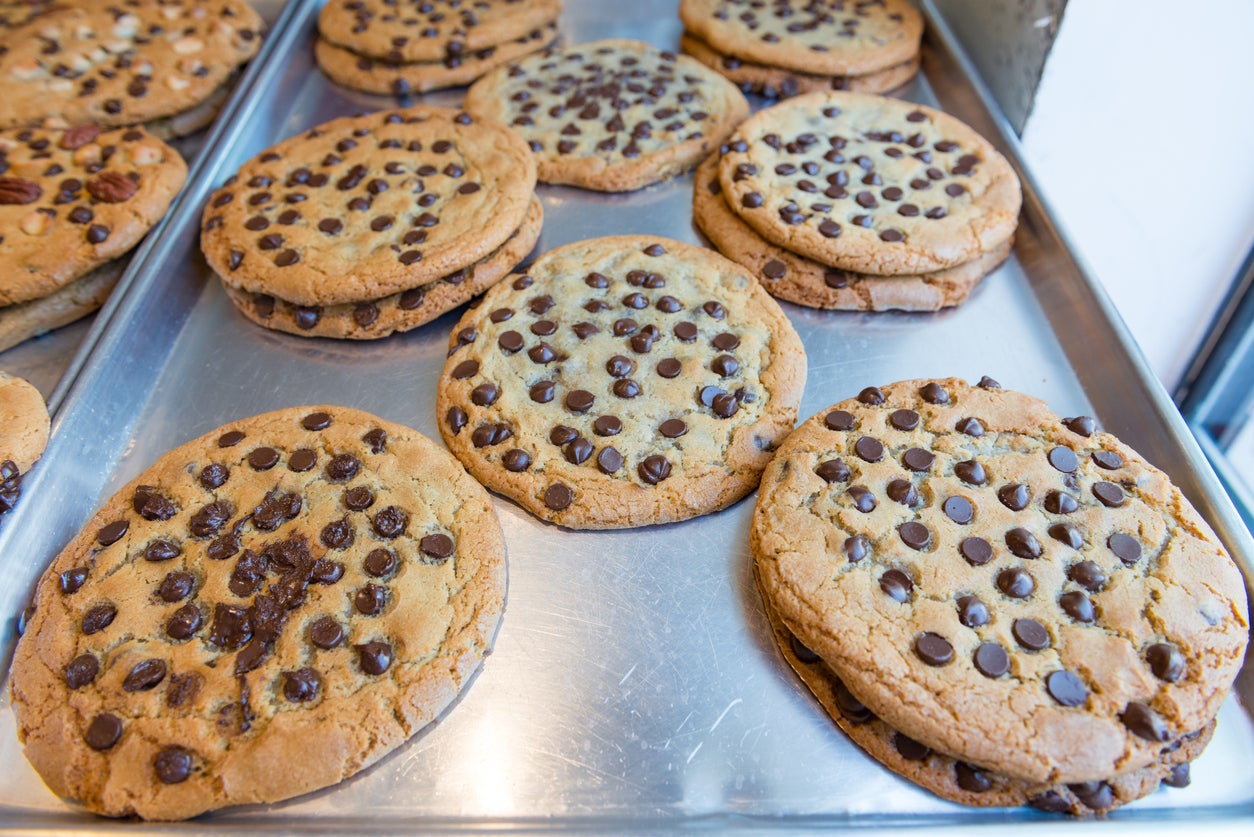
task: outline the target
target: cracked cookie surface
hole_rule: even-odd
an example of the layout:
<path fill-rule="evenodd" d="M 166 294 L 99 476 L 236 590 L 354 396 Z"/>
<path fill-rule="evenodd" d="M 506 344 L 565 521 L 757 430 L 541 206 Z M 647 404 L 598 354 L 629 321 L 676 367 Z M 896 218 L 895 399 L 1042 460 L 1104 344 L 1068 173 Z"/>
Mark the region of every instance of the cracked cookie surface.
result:
<path fill-rule="evenodd" d="M 808 420 L 785 442 L 764 475 L 752 529 L 753 548 L 764 592 L 790 630 L 834 669 L 854 695 L 886 723 L 928 747 L 1010 777 L 1056 783 L 1099 781 L 1152 763 L 1165 743 L 1202 729 L 1215 715 L 1240 665 L 1248 637 L 1247 598 L 1239 572 L 1212 532 L 1163 473 L 1087 418 L 1061 419 L 1037 399 L 984 382 L 978 387 L 949 378 L 872 387 Z"/>
<path fill-rule="evenodd" d="M 708 250 L 653 236 L 620 236 L 575 242 L 542 255 L 523 273 L 503 280 L 458 322 L 440 384 L 436 415 L 446 444 L 484 485 L 509 497 L 540 518 L 574 528 L 619 528 L 685 519 L 725 507 L 751 491 L 778 441 L 792 428 L 805 379 L 805 356 L 798 336 L 778 306 L 743 269 Z"/>
<path fill-rule="evenodd" d="M 256 156 L 208 200 L 201 224 L 201 249 L 212 268 L 226 284 L 254 293 L 269 294 L 300 305 L 325 305 L 372 300 L 411 289 L 464 269 L 501 246 L 521 225 L 534 196 L 535 164 L 523 141 L 501 124 L 447 108 L 421 106 L 333 120 L 282 142 Z"/>
<path fill-rule="evenodd" d="M 166 454 L 106 502 L 39 580 L 33 615 L 15 653 L 11 680 L 15 713 L 27 756 L 51 789 L 105 815 L 177 820 L 226 805 L 279 800 L 338 782 L 375 762 L 435 718 L 460 693 L 492 644 L 505 594 L 504 543 L 488 496 L 445 451 L 414 431 L 353 409 L 312 406 L 275 411 L 229 423 Z"/>

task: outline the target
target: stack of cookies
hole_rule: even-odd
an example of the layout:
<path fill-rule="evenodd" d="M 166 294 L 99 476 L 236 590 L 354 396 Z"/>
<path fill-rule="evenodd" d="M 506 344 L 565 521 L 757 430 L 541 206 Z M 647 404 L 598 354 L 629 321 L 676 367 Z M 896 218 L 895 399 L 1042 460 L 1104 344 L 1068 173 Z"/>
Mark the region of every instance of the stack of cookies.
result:
<path fill-rule="evenodd" d="M 50 418 L 42 395 L 27 381 L 0 371 L 0 514 L 8 513 L 15 506 L 20 496 L 22 479 L 42 454 L 49 438 Z"/>
<path fill-rule="evenodd" d="M 104 130 L 94 125 L 82 125 L 65 130 L 39 128 L 0 130 L 0 351 L 77 319 L 100 307 L 122 270 L 119 262 L 163 216 L 186 178 L 186 165 L 177 152 L 139 127 Z"/>
<path fill-rule="evenodd" d="M 47 119 L 60 128 L 88 123 L 109 127 L 142 124 L 157 137 L 168 138 L 193 132 L 211 122 L 229 91 L 229 84 L 239 66 L 253 56 L 260 45 L 261 19 L 244 0 L 211 0 L 205 3 L 180 0 L 133 0 L 123 5 L 104 0 L 84 0 L 66 5 L 36 4 L 32 9 L 6 9 L 6 20 L 25 22 L 0 30 L 0 80 L 6 91 L 0 106 L 0 128 L 43 125 Z"/>
<path fill-rule="evenodd" d="M 228 805 L 275 801 L 331 785 L 371 765 L 437 718 L 464 689 L 490 649 L 505 605 L 505 544 L 490 499 L 449 454 L 415 431 L 350 408 L 318 406 L 280 410 L 231 422 L 164 455 L 105 503 L 45 572 L 36 590 L 33 612 L 13 657 L 12 704 L 25 754 L 50 788 L 100 814 L 171 820 Z"/>
<path fill-rule="evenodd" d="M 1022 197 L 1018 180 L 1008 161 L 974 130 L 949 115 L 927 107 L 873 95 L 831 92 L 804 95 L 761 111 L 741 124 L 723 147 L 721 156 L 706 161 L 698 173 L 694 194 L 694 218 L 717 249 L 754 272 L 770 293 L 801 305 L 842 310 L 933 310 L 962 303 L 981 278 L 1008 257 Z"/>
<path fill-rule="evenodd" d="M 972 387 L 957 379 L 908 381 L 865 390 L 806 421 L 784 442 L 764 474 L 751 532 L 758 581 L 785 656 L 852 740 L 887 767 L 947 799 L 971 805 L 1023 805 L 1080 815 L 1104 812 L 1154 791 L 1160 783 L 1179 787 L 1189 782 L 1188 763 L 1205 747 L 1242 660 L 1249 634 L 1248 602 L 1240 571 L 1202 519 L 1165 475 L 1086 417 L 1061 419 L 1035 398 L 1008 390 L 987 378 Z"/>
<path fill-rule="evenodd" d="M 681 0 L 679 12 L 684 25 L 681 46 L 684 51 L 739 85 L 742 90 L 774 98 L 828 90 L 881 93 L 903 85 L 917 73 L 919 48 L 923 27 L 922 17 L 908 0 L 773 0 L 769 4 L 756 0 Z"/>
<path fill-rule="evenodd" d="M 418 107 L 333 120 L 282 142 L 251 159 L 211 197 L 203 215 L 200 247 L 243 316 L 265 327 L 305 336 L 374 339 L 424 324 L 496 283 L 532 250 L 541 230 L 542 209 L 534 194 L 535 165 L 525 143 L 504 125 L 446 108 Z"/>
<path fill-rule="evenodd" d="M 541 182 L 573 185 L 600 191 L 631 191 L 689 170 L 720 143 L 748 113 L 748 103 L 733 84 L 692 59 L 661 50 L 641 41 L 610 39 L 545 52 L 498 69 L 476 82 L 467 93 L 465 107 L 470 113 L 506 122 L 525 139 L 537 158 Z"/>
<path fill-rule="evenodd" d="M 436 415 L 446 444 L 477 479 L 547 521 L 578 529 L 622 528 L 682 520 L 721 509 L 752 491 L 778 442 L 793 428 L 804 383 L 806 362 L 800 339 L 780 308 L 742 268 L 706 249 L 653 236 L 615 236 L 574 242 L 542 255 L 526 271 L 497 285 L 457 324 L 440 384 Z"/>
<path fill-rule="evenodd" d="M 474 3 L 449 0 L 334 0 L 321 9 L 315 52 L 317 63 L 331 79 L 343 85 L 368 92 L 400 96 L 469 84 L 492 69 L 544 48 L 557 38 L 557 20 L 562 8 L 559 0 L 478 0 Z"/>

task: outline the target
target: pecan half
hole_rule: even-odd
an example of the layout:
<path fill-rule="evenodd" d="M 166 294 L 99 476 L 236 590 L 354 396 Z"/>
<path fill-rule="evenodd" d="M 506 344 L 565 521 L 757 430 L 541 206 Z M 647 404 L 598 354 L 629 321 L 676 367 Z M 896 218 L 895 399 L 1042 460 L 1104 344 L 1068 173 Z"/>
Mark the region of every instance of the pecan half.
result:
<path fill-rule="evenodd" d="M 0 177 L 0 205 L 18 205 L 29 204 L 40 198 L 42 194 L 42 189 L 37 183 L 22 178 L 10 177 Z"/>
<path fill-rule="evenodd" d="M 127 176 L 117 172 L 105 172 L 86 181 L 86 190 L 97 200 L 107 203 L 118 203 L 129 199 L 135 195 L 138 190 L 138 184 Z"/>
<path fill-rule="evenodd" d="M 64 132 L 58 144 L 60 148 L 70 150 L 77 149 L 93 141 L 101 132 L 100 126 L 92 124 L 73 126 Z"/>

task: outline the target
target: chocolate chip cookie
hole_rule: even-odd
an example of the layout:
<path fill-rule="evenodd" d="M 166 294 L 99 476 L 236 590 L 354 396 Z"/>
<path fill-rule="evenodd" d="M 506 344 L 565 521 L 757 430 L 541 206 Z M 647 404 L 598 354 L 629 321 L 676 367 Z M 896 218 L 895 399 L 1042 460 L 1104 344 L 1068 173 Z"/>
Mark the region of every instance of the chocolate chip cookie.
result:
<path fill-rule="evenodd" d="M 125 260 L 114 260 L 75 280 L 46 296 L 26 302 L 0 307 L 0 352 L 25 341 L 81 319 L 102 306 L 116 285 L 125 267 Z"/>
<path fill-rule="evenodd" d="M 522 37 L 555 21 L 562 9 L 559 0 L 476 0 L 472 4 L 461 0 L 332 0 L 322 7 L 318 22 L 319 34 L 323 39 L 360 55 L 396 64 L 420 62 L 439 62 L 494 47 Z"/>
<path fill-rule="evenodd" d="M 236 68 L 253 56 L 259 47 L 262 19 L 242 0 L 195 2 L 188 0 L 136 0 L 122 5 L 100 0 L 88 0 L 51 9 L 11 31 L 3 40 L 8 49 L 0 55 L 0 77 L 7 91 L 0 112 L 0 128 L 38 125 L 48 118 L 61 118 L 71 125 L 91 123 L 107 126 L 133 125 L 167 117 L 192 109 L 220 88 Z"/>
<path fill-rule="evenodd" d="M 413 329 L 430 321 L 495 284 L 531 252 L 540 234 L 543 212 L 541 202 L 534 198 L 522 225 L 502 246 L 474 264 L 433 282 L 376 300 L 321 306 L 303 306 L 268 295 L 248 293 L 224 284 L 224 289 L 239 311 L 252 321 L 269 328 L 299 335 L 354 339 L 374 339 Z"/>
<path fill-rule="evenodd" d="M 845 734 L 872 757 L 897 774 L 947 800 L 978 807 L 1026 805 L 1050 812 L 1082 816 L 1100 815 L 1153 793 L 1161 786 L 1183 787 L 1188 785 L 1190 763 L 1200 755 L 1213 736 L 1215 721 L 1196 733 L 1163 745 L 1158 759 L 1145 767 L 1099 781 L 1058 785 L 1040 784 L 1005 777 L 944 755 L 891 728 L 857 700 L 831 668 L 787 630 L 768 603 L 766 610 L 782 655 Z"/>
<path fill-rule="evenodd" d="M 883 310 L 931 311 L 962 304 L 981 278 L 1007 259 L 1011 248 L 1010 240 L 967 263 L 924 275 L 876 276 L 856 273 L 828 266 L 791 252 L 766 241 L 736 215 L 724 202 L 717 170 L 718 155 L 711 155 L 698 169 L 694 183 L 693 214 L 695 223 L 720 252 L 750 270 L 772 296 L 809 307 L 843 310 Z"/>
<path fill-rule="evenodd" d="M 624 40 L 603 40 L 541 53 L 497 69 L 476 82 L 467 93 L 465 105 L 470 112 L 504 121 L 526 139 L 539 164 L 539 180 L 605 191 L 631 191 L 691 169 L 748 114 L 748 104 L 733 84 L 691 58 L 661 51 L 643 42 Z"/>
<path fill-rule="evenodd" d="M 859 75 L 817 75 L 784 68 L 755 63 L 722 53 L 692 34 L 684 32 L 680 44 L 682 51 L 719 73 L 737 85 L 742 92 L 758 94 L 768 98 L 788 98 L 804 93 L 833 90 L 878 94 L 892 90 L 903 85 L 916 75 L 919 67 L 917 56 L 881 70 Z"/>
<path fill-rule="evenodd" d="M 0 371 L 0 514 L 10 511 L 20 498 L 22 478 L 42 455 L 49 438 L 50 422 L 49 415 L 42 395 L 27 381 Z"/>
<path fill-rule="evenodd" d="M 763 589 L 788 628 L 834 669 L 853 695 L 894 729 L 929 748 L 1000 774 L 1039 783 L 1091 783 L 1146 766 L 1158 758 L 1163 745 L 1204 728 L 1214 717 L 1240 665 L 1249 630 L 1246 594 L 1240 573 L 1209 528 L 1162 472 L 1085 417 L 1061 419 L 1036 398 L 999 388 L 987 378 L 975 387 L 950 378 L 871 387 L 808 420 L 786 441 L 765 473 L 752 527 L 752 542 Z"/>
<path fill-rule="evenodd" d="M 556 23 L 549 23 L 511 41 L 474 50 L 449 55 L 438 61 L 396 64 L 357 54 L 320 37 L 315 44 L 315 58 L 319 66 L 333 81 L 348 87 L 373 93 L 402 96 L 469 84 L 494 68 L 545 48 L 556 39 L 558 32 Z"/>
<path fill-rule="evenodd" d="M 792 428 L 805 377 L 805 359 L 799 338 L 780 308 L 743 269 L 710 251 L 671 240 L 645 236 L 620 236 L 575 242 L 542 255 L 526 272 L 500 282 L 457 324 L 436 402 L 440 429 L 447 445 L 479 480 L 545 520 L 580 529 L 617 528 L 681 520 L 723 508 L 751 492 L 778 442 Z"/>
<path fill-rule="evenodd" d="M 165 212 L 186 178 L 186 165 L 177 152 L 139 127 L 105 130 L 93 125 L 81 125 L 62 130 L 39 128 L 0 130 L 0 305 L 8 306 L 44 297 L 132 249 Z"/>
<path fill-rule="evenodd" d="M 833 92 L 803 95 L 761 111 L 744 122 L 729 139 L 718 169 L 727 205 L 764 238 L 784 248 L 830 266 L 868 274 L 921 274 L 952 267 L 994 250 L 1013 236 L 1021 201 L 1019 181 L 1006 159 L 973 130 L 947 114 L 919 105 L 876 96 Z"/>
<path fill-rule="evenodd" d="M 906 62 L 918 53 L 923 27 L 921 16 L 908 0 L 805 0 L 772 0 L 770 5 L 752 0 L 680 0 L 679 13 L 685 28 L 723 54 L 756 63 L 816 75 L 838 76 L 870 73 Z"/>
<path fill-rule="evenodd" d="M 108 500 L 44 574 L 37 587 L 35 611 L 16 649 L 11 678 L 14 709 L 26 755 L 52 790 L 104 815 L 176 820 L 226 805 L 280 800 L 337 782 L 370 765 L 429 723 L 457 696 L 490 648 L 501 613 L 505 589 L 504 543 L 488 496 L 447 453 L 416 432 L 353 409 L 321 406 L 286 409 L 236 421 L 173 450 Z"/>
<path fill-rule="evenodd" d="M 524 142 L 502 124 L 446 108 L 422 106 L 333 120 L 280 143 L 253 158 L 210 198 L 203 214 L 201 248 L 209 264 L 226 284 L 251 293 L 271 295 L 305 307 L 369 301 L 419 287 L 466 268 L 500 248 L 521 225 L 534 195 L 535 164 Z"/>

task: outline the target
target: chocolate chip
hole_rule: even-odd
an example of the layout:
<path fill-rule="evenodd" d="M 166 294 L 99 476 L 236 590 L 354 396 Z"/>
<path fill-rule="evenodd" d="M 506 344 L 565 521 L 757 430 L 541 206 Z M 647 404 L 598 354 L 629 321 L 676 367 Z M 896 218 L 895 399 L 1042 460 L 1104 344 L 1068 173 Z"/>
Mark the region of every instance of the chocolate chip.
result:
<path fill-rule="evenodd" d="M 103 603 L 94 606 L 86 612 L 81 622 L 81 629 L 84 634 L 89 635 L 94 634 L 108 627 L 117 615 L 117 607 L 110 603 Z"/>
<path fill-rule="evenodd" d="M 164 601 L 171 603 L 181 600 L 189 595 L 194 585 L 194 579 L 191 574 L 181 571 L 175 571 L 167 574 L 158 588 L 158 596 Z"/>
<path fill-rule="evenodd" d="M 389 506 L 376 513 L 373 522 L 374 531 L 382 537 L 391 539 L 403 534 L 408 525 L 409 518 L 406 512 L 395 506 Z"/>
<path fill-rule="evenodd" d="M 612 446 L 606 446 L 598 452 L 596 460 L 598 468 L 602 473 L 609 474 L 615 473 L 624 465 L 624 459 L 620 452 Z"/>
<path fill-rule="evenodd" d="M 1027 805 L 1048 813 L 1070 813 L 1071 805 L 1062 795 L 1055 791 L 1050 790 L 1029 798 Z"/>
<path fill-rule="evenodd" d="M 314 451 L 307 449 L 299 449 L 291 454 L 289 458 L 288 465 L 289 470 L 296 472 L 302 472 L 307 471 L 313 468 L 317 461 L 317 456 Z"/>
<path fill-rule="evenodd" d="M 373 616 L 382 612 L 386 604 L 387 596 L 386 588 L 372 583 L 368 583 L 358 590 L 354 598 L 354 605 L 358 612 L 364 615 Z"/>
<path fill-rule="evenodd" d="M 62 593 L 68 595 L 77 592 L 87 579 L 89 572 L 88 567 L 75 567 L 61 573 L 59 577 L 60 586 Z"/>
<path fill-rule="evenodd" d="M 892 739 L 894 747 L 903 758 L 910 761 L 921 761 L 927 758 L 932 752 L 930 748 L 899 732 L 895 732 Z"/>
<path fill-rule="evenodd" d="M 980 437 L 984 435 L 985 429 L 983 425 L 978 419 L 971 417 L 966 417 L 958 421 L 955 427 L 956 430 L 966 435 L 973 437 Z"/>
<path fill-rule="evenodd" d="M 1021 646 L 1030 650 L 1041 650 L 1050 647 L 1051 641 L 1047 629 L 1040 623 L 1035 620 L 1026 618 L 1015 619 L 1012 625 L 1012 633 Z"/>
<path fill-rule="evenodd" d="M 440 533 L 425 536 L 420 540 L 419 547 L 422 553 L 437 560 L 431 563 L 440 563 L 452 556 L 454 549 L 454 542 L 449 536 Z"/>
<path fill-rule="evenodd" d="M 166 634 L 172 638 L 179 640 L 186 639 L 194 635 L 199 629 L 203 622 L 203 617 L 198 607 L 194 604 L 188 603 L 174 612 L 166 624 Z"/>
<path fill-rule="evenodd" d="M 1021 484 L 1008 484 L 998 490 L 997 495 L 1002 504 L 1013 511 L 1020 511 L 1027 507 L 1030 502 L 1032 494 L 1031 490 L 1028 486 Z"/>
<path fill-rule="evenodd" d="M 283 692 L 286 699 L 291 702 L 307 702 L 315 699 L 321 687 L 321 675 L 313 668 L 305 667 L 293 672 L 281 672 L 284 679 Z"/>
<path fill-rule="evenodd" d="M 984 643 L 977 647 L 973 657 L 973 661 L 976 668 L 984 676 L 995 679 L 1009 672 L 1009 656 L 1003 648 L 995 643 Z"/>
<path fill-rule="evenodd" d="M 1004 570 L 997 576 L 996 583 L 999 589 L 1007 596 L 1021 599 L 1029 597 L 1035 589 L 1035 583 L 1033 578 L 1027 571 L 1020 568 L 1009 568 Z"/>
<path fill-rule="evenodd" d="M 103 546 L 109 546 L 121 539 L 129 529 L 129 521 L 125 520 L 119 520 L 110 523 L 101 528 L 97 535 L 97 541 Z"/>
<path fill-rule="evenodd" d="M 931 632 L 925 632 L 918 637 L 915 642 L 915 651 L 918 657 L 926 664 L 930 666 L 942 666 L 947 664 L 953 659 L 954 651 L 953 647 L 948 640 L 938 634 Z"/>
<path fill-rule="evenodd" d="M 272 448 L 268 447 L 260 447 L 250 452 L 247 458 L 249 464 L 254 470 L 261 471 L 267 470 L 273 467 L 278 462 L 279 458 L 278 452 Z"/>
<path fill-rule="evenodd" d="M 936 457 L 928 451 L 918 448 L 909 448 L 902 457 L 902 462 L 907 469 L 916 472 L 924 472 L 930 469 Z"/>
<path fill-rule="evenodd" d="M 942 506 L 944 513 L 954 522 L 960 524 L 969 524 L 974 518 L 974 508 L 967 498 L 956 496 L 946 499 Z"/>
<path fill-rule="evenodd" d="M 825 418 L 825 424 L 828 429 L 835 431 L 846 431 L 850 430 L 854 427 L 855 421 L 854 416 L 849 412 L 842 410 L 835 410 L 828 413 Z"/>
<path fill-rule="evenodd" d="M 162 660 L 153 658 L 142 661 L 134 666 L 123 681 L 122 688 L 128 692 L 146 691 L 156 687 L 165 677 L 167 673 L 167 664 Z"/>
<path fill-rule="evenodd" d="M 1021 558 L 1030 559 L 1036 559 L 1041 557 L 1043 550 L 1037 538 L 1029 531 L 1023 528 L 1015 528 L 1008 531 L 1005 536 L 1005 541 L 1011 553 Z"/>
<path fill-rule="evenodd" d="M 1123 464 L 1123 460 L 1121 456 L 1115 452 L 1102 450 L 1104 451 L 1097 451 L 1091 454 L 1091 459 L 1100 467 L 1107 470 L 1115 470 L 1121 468 Z"/>
<path fill-rule="evenodd" d="M 841 458 L 836 458 L 822 462 L 816 467 L 815 472 L 819 477 L 829 484 L 835 482 L 847 482 L 851 477 L 851 471 Z"/>
<path fill-rule="evenodd" d="M 385 673 L 391 665 L 393 658 L 393 651 L 390 644 L 380 641 L 373 641 L 354 646 L 358 652 L 358 661 L 362 670 L 368 674 L 377 676 Z"/>
<path fill-rule="evenodd" d="M 1070 591 L 1059 597 L 1059 605 L 1074 621 L 1085 623 L 1092 623 L 1095 619 L 1095 611 L 1091 599 L 1082 591 Z"/>
<path fill-rule="evenodd" d="M 909 576 L 904 572 L 898 569 L 889 569 L 880 576 L 879 583 L 882 591 L 891 598 L 900 603 L 906 602 L 909 598 L 914 585 Z"/>
<path fill-rule="evenodd" d="M 1184 656 L 1176 646 L 1166 643 L 1156 643 L 1146 649 L 1145 657 L 1150 666 L 1152 672 L 1158 679 L 1168 682 L 1176 682 L 1183 676 L 1187 665 Z"/>
<path fill-rule="evenodd" d="M 967 562 L 973 566 L 978 566 L 988 563 L 993 557 L 992 547 L 989 542 L 979 537 L 969 537 L 962 540 L 959 545 L 959 552 Z"/>
<path fill-rule="evenodd" d="M 1104 506 L 1113 508 L 1122 506 L 1126 499 L 1123 491 L 1121 487 L 1115 484 L 1108 482 L 1102 481 L 1095 483 L 1092 487 L 1092 493 Z"/>
<path fill-rule="evenodd" d="M 891 500 L 912 507 L 919 503 L 919 493 L 911 481 L 902 479 L 894 479 L 886 486 L 886 492 Z"/>
<path fill-rule="evenodd" d="M 1083 534 L 1079 527 L 1071 523 L 1061 523 L 1050 526 L 1048 530 L 1049 535 L 1054 539 L 1074 549 L 1080 549 L 1084 546 Z"/>
<path fill-rule="evenodd" d="M 154 758 L 154 769 L 157 777 L 163 784 L 177 784 L 187 780 L 190 776 L 192 768 L 192 762 L 190 754 L 186 751 L 177 747 L 166 747 Z"/>
<path fill-rule="evenodd" d="M 1096 563 L 1089 561 L 1085 561 L 1072 565 L 1067 572 L 1067 577 L 1089 591 L 1100 591 L 1104 586 L 1107 579 L 1105 573 Z"/>
<path fill-rule="evenodd" d="M 914 430 L 918 425 L 920 421 L 920 417 L 918 413 L 912 410 L 906 409 L 899 409 L 891 413 L 889 417 L 890 424 L 895 428 L 904 431 Z"/>
<path fill-rule="evenodd" d="M 977 768 L 962 762 L 955 762 L 954 766 L 956 782 L 961 789 L 974 793 L 981 793 L 986 792 L 992 788 L 992 780 L 983 772 Z"/>
<path fill-rule="evenodd" d="M 355 486 L 345 491 L 344 496 L 344 503 L 347 508 L 352 511 L 361 511 L 366 509 L 373 505 L 375 499 L 373 493 L 367 488 L 363 486 Z"/>
<path fill-rule="evenodd" d="M 1107 547 L 1126 565 L 1133 565 L 1138 561 L 1142 553 L 1141 545 L 1134 537 L 1117 531 L 1107 539 Z"/>
<path fill-rule="evenodd" d="M 229 469 L 222 465 L 217 463 L 211 463 L 203 468 L 199 476 L 199 482 L 205 489 L 210 490 L 218 488 L 226 482 L 229 477 Z"/>
<path fill-rule="evenodd" d="M 859 457 L 868 462 L 878 462 L 883 458 L 884 452 L 884 448 L 883 444 L 873 437 L 863 436 L 858 439 L 854 446 L 855 451 Z"/>
<path fill-rule="evenodd" d="M 713 359 L 710 366 L 711 370 L 721 377 L 730 377 L 736 374 L 739 370 L 739 363 L 735 358 L 729 355 L 719 355 Z"/>
<path fill-rule="evenodd" d="M 65 667 L 65 680 L 68 687 L 73 690 L 78 689 L 93 682 L 99 671 L 99 662 L 96 657 L 86 652 L 76 657 Z"/>
<path fill-rule="evenodd" d="M 385 451 L 388 436 L 386 431 L 381 428 L 374 428 L 363 435 L 362 440 L 368 447 L 371 453 L 378 454 Z"/>
<path fill-rule="evenodd" d="M 331 424 L 331 416 L 325 412 L 318 411 L 307 415 L 302 420 L 302 425 L 306 430 L 313 431 L 323 430 Z"/>
<path fill-rule="evenodd" d="M 315 621 L 310 627 L 310 641 L 317 647 L 330 650 L 337 647 L 343 642 L 345 635 L 343 627 L 333 617 L 325 616 Z"/>
<path fill-rule="evenodd" d="M 1119 718 L 1132 733 L 1145 740 L 1157 742 L 1167 742 L 1171 736 L 1170 730 L 1159 714 L 1145 703 L 1134 701 L 1129 703 Z"/>
<path fill-rule="evenodd" d="M 1068 787 L 1085 806 L 1095 811 L 1103 811 L 1113 806 L 1114 802 L 1113 788 L 1105 781 L 1091 781 L 1082 783 L 1069 784 Z"/>
<path fill-rule="evenodd" d="M 531 400 L 537 403 L 548 403 L 552 401 L 555 393 L 555 382 L 551 381 L 541 381 L 530 388 L 529 395 Z"/>
<path fill-rule="evenodd" d="M 1086 416 L 1080 416 L 1072 418 L 1066 418 L 1062 420 L 1063 425 L 1076 434 L 1085 437 L 1091 436 L 1096 430 L 1096 424 L 1093 418 Z"/>
<path fill-rule="evenodd" d="M 1075 512 L 1079 507 L 1078 501 L 1068 493 L 1052 490 L 1046 494 L 1044 505 L 1047 511 L 1056 514 L 1069 514 Z"/>
<path fill-rule="evenodd" d="M 1174 788 L 1182 788 L 1187 787 L 1191 783 L 1190 770 L 1190 765 L 1188 762 L 1172 766 L 1169 775 L 1162 780 L 1164 784 Z"/>
<path fill-rule="evenodd" d="M 566 395 L 564 400 L 565 406 L 574 413 L 582 413 L 591 408 L 595 400 L 593 394 L 584 390 L 573 390 Z"/>
<path fill-rule="evenodd" d="M 977 460 L 964 460 L 955 464 L 954 469 L 955 474 L 959 479 L 968 484 L 975 485 L 983 485 L 987 483 L 988 479 L 984 468 Z"/>
<path fill-rule="evenodd" d="M 342 482 L 352 479 L 360 471 L 360 461 L 351 454 L 339 454 L 332 458 L 328 463 L 324 471 L 329 479 L 334 482 Z"/>
<path fill-rule="evenodd" d="M 1064 706 L 1082 706 L 1088 699 L 1088 689 L 1080 678 L 1063 668 L 1045 675 L 1045 688 L 1053 699 Z"/>
<path fill-rule="evenodd" d="M 919 389 L 920 396 L 929 403 L 940 405 L 948 404 L 950 401 L 950 395 L 942 386 L 935 382 L 929 382 Z"/>
<path fill-rule="evenodd" d="M 614 416 L 608 415 L 599 417 L 594 421 L 593 426 L 595 434 L 599 436 L 612 436 L 620 433 L 623 426 L 621 420 Z"/>
<path fill-rule="evenodd" d="M 1049 451 L 1048 455 L 1048 459 L 1051 465 L 1057 470 L 1066 473 L 1071 473 L 1075 471 L 1078 466 L 1078 461 L 1074 451 L 1069 448 L 1062 446 L 1056 446 Z"/>
<path fill-rule="evenodd" d="M 568 507 L 573 500 L 573 493 L 570 488 L 561 483 L 554 483 L 545 490 L 544 500 L 546 507 L 553 511 L 561 511 Z"/>
<path fill-rule="evenodd" d="M 474 388 L 471 393 L 471 400 L 475 405 L 483 407 L 491 406 L 499 399 L 500 392 L 497 386 L 491 382 L 486 382 Z"/>
<path fill-rule="evenodd" d="M 95 750 L 100 751 L 108 750 L 115 745 L 122 735 L 123 727 L 121 719 L 109 713 L 100 713 L 94 718 L 84 734 L 84 739 L 88 746 Z"/>
<path fill-rule="evenodd" d="M 637 472 L 641 480 L 650 485 L 656 485 L 670 476 L 671 472 L 671 465 L 665 457 L 660 455 L 650 455 L 637 465 Z"/>
<path fill-rule="evenodd" d="M 869 513 L 876 508 L 877 502 L 872 492 L 864 486 L 854 485 L 847 489 L 847 493 L 851 498 L 855 508 L 862 513 Z"/>
<path fill-rule="evenodd" d="M 870 545 L 868 539 L 860 535 L 856 535 L 846 539 L 844 545 L 844 551 L 850 563 L 855 563 L 866 557 L 870 550 Z"/>
<path fill-rule="evenodd" d="M 235 446 L 245 438 L 245 434 L 240 431 L 229 431 L 218 438 L 217 445 L 222 448 Z"/>
<path fill-rule="evenodd" d="M 451 374 L 452 378 L 456 380 L 460 380 L 468 378 L 478 373 L 479 369 L 479 363 L 475 360 L 466 360 L 459 363 L 453 370 Z"/>

